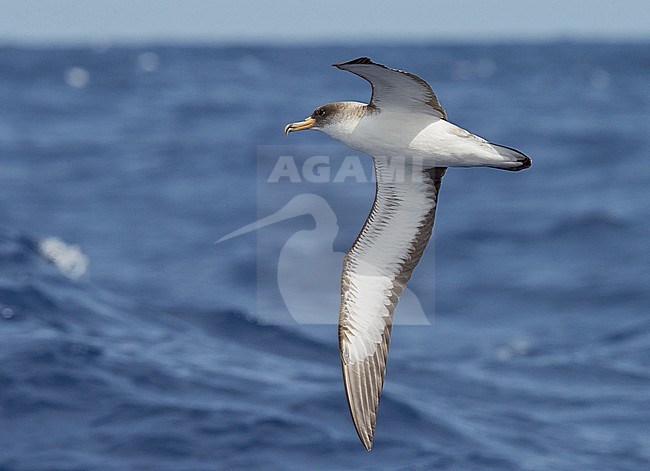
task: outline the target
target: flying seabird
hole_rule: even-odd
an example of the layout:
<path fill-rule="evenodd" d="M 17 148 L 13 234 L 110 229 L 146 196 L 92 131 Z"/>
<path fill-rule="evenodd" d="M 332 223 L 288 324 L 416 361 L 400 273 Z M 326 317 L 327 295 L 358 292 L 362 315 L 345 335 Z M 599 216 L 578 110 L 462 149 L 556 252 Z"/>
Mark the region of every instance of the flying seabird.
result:
<path fill-rule="evenodd" d="M 486 166 L 512 171 L 522 170 L 531 167 L 531 159 L 516 149 L 491 143 L 449 122 L 445 111 L 429 85 L 416 75 L 372 62 L 368 57 L 333 65 L 359 76 L 372 84 L 372 94 L 369 104 L 357 102 L 337 102 L 320 106 L 305 120 L 287 125 L 284 133 L 309 129 L 319 130 L 354 149 L 372 156 L 376 181 L 376 193 L 371 211 L 356 240 L 345 256 L 341 282 L 341 301 L 339 315 L 339 344 L 344 384 L 351 415 L 360 440 L 368 451 L 372 448 L 378 405 L 383 384 L 394 312 L 400 297 L 431 236 L 441 181 L 448 167 L 467 167 Z M 400 164 L 403 171 L 396 170 Z"/>

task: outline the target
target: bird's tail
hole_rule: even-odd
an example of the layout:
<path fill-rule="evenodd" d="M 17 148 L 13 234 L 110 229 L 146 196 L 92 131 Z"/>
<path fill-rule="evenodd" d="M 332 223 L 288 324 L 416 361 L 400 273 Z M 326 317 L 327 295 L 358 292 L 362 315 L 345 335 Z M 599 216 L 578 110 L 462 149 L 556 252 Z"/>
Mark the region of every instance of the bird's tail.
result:
<path fill-rule="evenodd" d="M 520 171 L 529 168 L 532 164 L 532 160 L 527 156 L 518 150 L 504 146 L 490 143 L 491 147 L 498 152 L 500 156 L 507 159 L 497 165 L 491 165 L 491 167 L 511 171 Z"/>

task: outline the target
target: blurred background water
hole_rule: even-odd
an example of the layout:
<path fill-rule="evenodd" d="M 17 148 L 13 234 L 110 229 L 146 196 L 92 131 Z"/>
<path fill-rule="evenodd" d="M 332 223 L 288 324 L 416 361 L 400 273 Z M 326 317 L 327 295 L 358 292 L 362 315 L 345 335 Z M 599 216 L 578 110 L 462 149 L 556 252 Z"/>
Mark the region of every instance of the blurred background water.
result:
<path fill-rule="evenodd" d="M 650 50 L 648 43 L 553 43 L 542 44 L 278 48 L 232 47 L 0 48 L 0 469 L 350 469 L 646 469 L 650 463 L 650 319 L 649 208 L 650 184 Z M 221 236 L 255 220 L 258 214 L 258 145 L 328 145 L 336 164 L 350 152 L 317 132 L 283 136 L 282 126 L 305 116 L 322 103 L 343 99 L 366 100 L 368 84 L 328 65 L 363 55 L 418 74 L 431 83 L 453 122 L 496 142 L 519 148 L 533 158 L 533 168 L 517 174 L 488 169 L 451 169 L 444 178 L 434 240 L 411 283 L 424 297 L 436 287 L 432 327 L 395 326 L 374 451 L 364 452 L 351 424 L 341 382 L 335 325 L 267 324 L 256 300 L 258 263 L 273 263 L 259 259 L 254 235 L 214 244 Z M 342 208 L 335 248 L 342 252 L 353 242 L 372 202 L 372 185 L 323 186 L 329 201 Z M 314 225 L 306 218 L 264 229 L 265 240 L 280 248 L 292 229 Z"/>

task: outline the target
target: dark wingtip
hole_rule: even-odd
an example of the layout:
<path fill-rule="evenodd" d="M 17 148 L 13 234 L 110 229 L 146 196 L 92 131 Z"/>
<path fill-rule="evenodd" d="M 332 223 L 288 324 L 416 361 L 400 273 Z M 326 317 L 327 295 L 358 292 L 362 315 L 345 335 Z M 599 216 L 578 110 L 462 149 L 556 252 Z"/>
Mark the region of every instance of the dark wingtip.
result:
<path fill-rule="evenodd" d="M 511 171 L 519 171 L 527 169 L 532 166 L 532 159 L 520 151 L 516 149 L 510 147 L 492 143 L 490 143 L 495 149 L 500 154 L 505 156 L 509 158 L 515 157 L 517 162 L 522 164 L 516 167 L 504 167 L 496 165 L 494 167 L 504 170 Z M 511 160 L 507 162 L 512 162 Z"/>
<path fill-rule="evenodd" d="M 341 66 L 359 64 L 374 64 L 374 63 L 370 58 L 366 57 L 361 57 L 350 61 L 332 64 L 334 67 L 341 68 Z"/>
<path fill-rule="evenodd" d="M 523 161 L 523 165 L 517 170 L 523 170 L 531 167 L 532 165 L 532 161 L 527 155 Z"/>
<path fill-rule="evenodd" d="M 517 161 L 523 164 L 519 166 L 514 168 L 502 168 L 503 170 L 514 171 L 519 171 L 527 169 L 531 167 L 532 165 L 532 161 L 529 157 L 524 155 L 524 159 L 520 160 Z"/>
<path fill-rule="evenodd" d="M 532 165 L 532 161 L 528 156 L 524 156 L 524 159 L 516 161 L 523 164 L 517 167 L 506 167 L 494 166 L 494 168 L 497 168 L 503 170 L 515 172 L 527 169 L 531 167 Z"/>
<path fill-rule="evenodd" d="M 372 450 L 373 444 L 373 438 L 369 436 L 366 436 L 362 437 L 360 433 L 359 436 L 360 439 L 362 444 L 366 450 L 366 451 L 370 452 Z"/>

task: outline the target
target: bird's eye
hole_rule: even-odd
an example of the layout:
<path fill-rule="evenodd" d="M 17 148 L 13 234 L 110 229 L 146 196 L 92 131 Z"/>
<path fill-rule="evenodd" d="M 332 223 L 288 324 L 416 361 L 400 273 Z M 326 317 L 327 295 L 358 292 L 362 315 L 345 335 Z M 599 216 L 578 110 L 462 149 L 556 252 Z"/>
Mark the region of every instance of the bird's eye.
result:
<path fill-rule="evenodd" d="M 325 110 L 322 108 L 318 109 L 317 109 L 315 113 L 316 115 L 321 116 L 325 115 Z"/>

